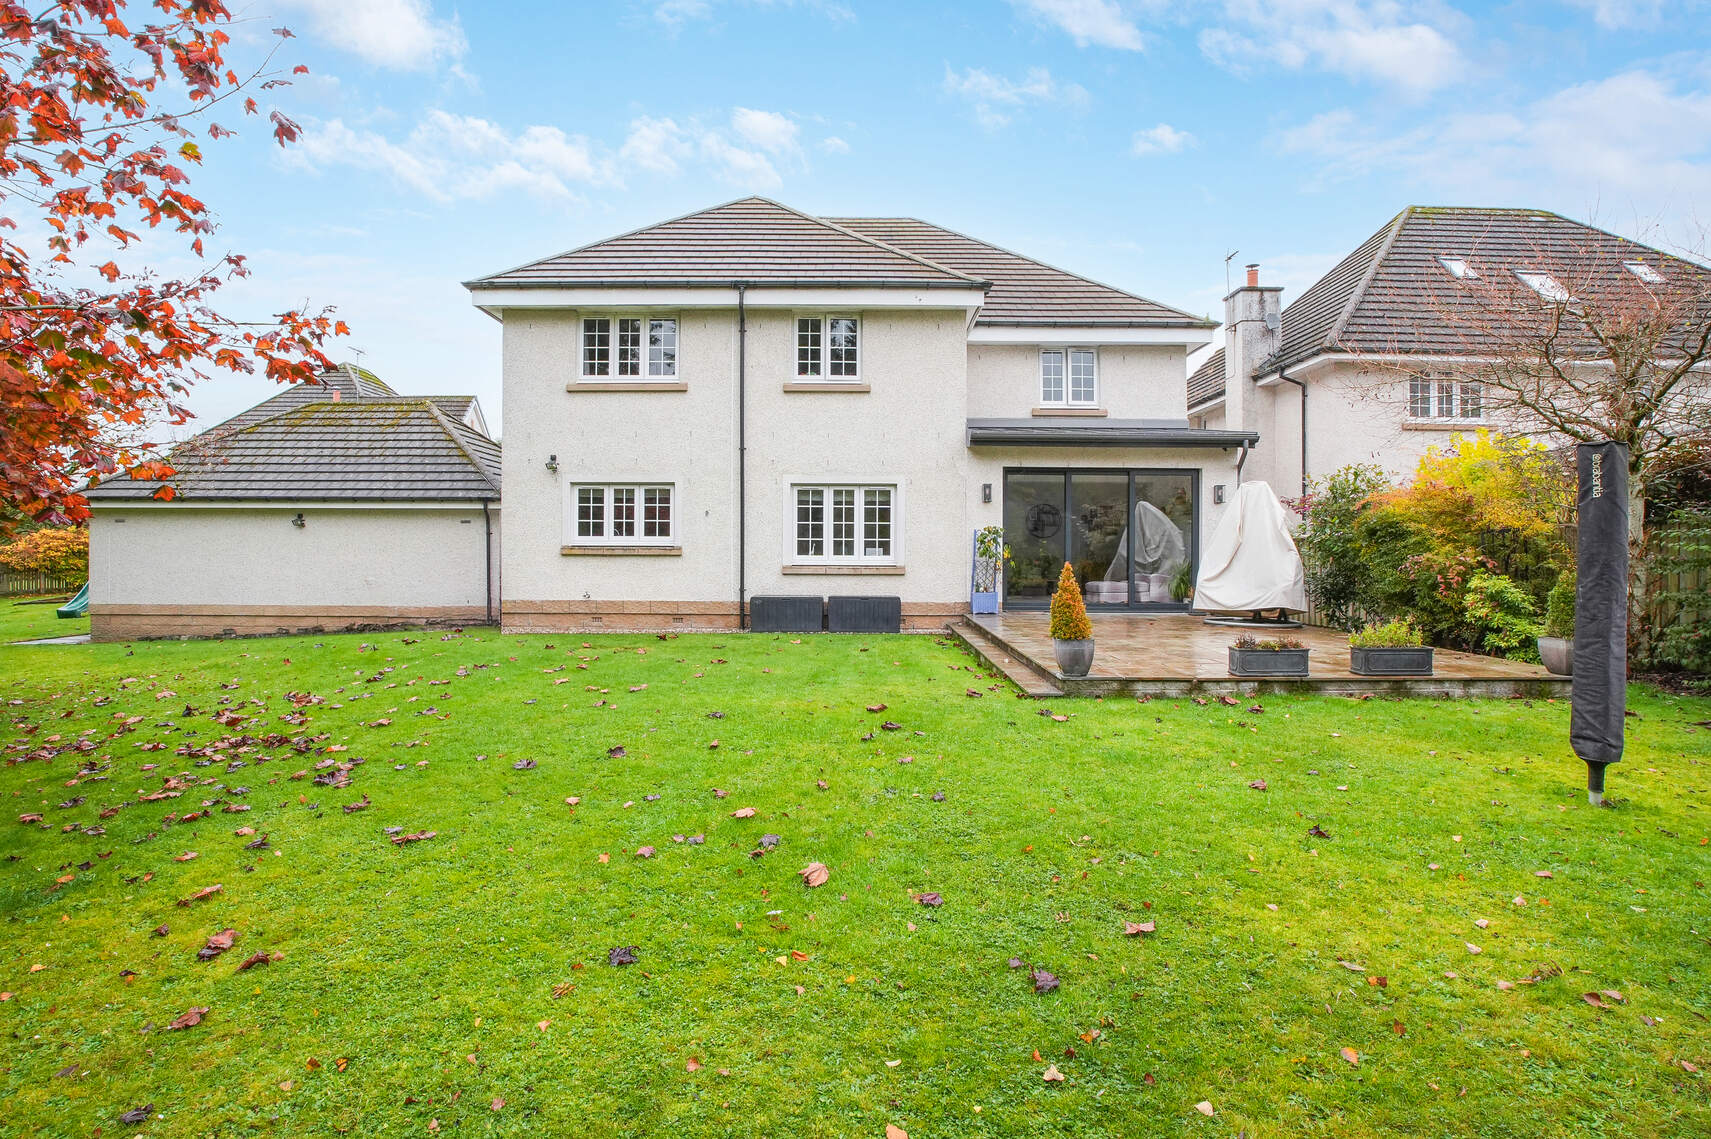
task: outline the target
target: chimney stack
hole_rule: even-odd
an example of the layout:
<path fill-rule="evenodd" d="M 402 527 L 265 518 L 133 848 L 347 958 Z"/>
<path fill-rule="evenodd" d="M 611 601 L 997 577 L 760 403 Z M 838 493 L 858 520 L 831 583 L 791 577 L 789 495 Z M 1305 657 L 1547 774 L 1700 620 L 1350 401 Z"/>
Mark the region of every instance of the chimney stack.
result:
<path fill-rule="evenodd" d="M 1281 345 L 1281 286 L 1260 286 L 1258 263 L 1246 265 L 1246 284 L 1233 290 L 1225 299 L 1225 426 L 1231 430 L 1258 431 L 1260 426 L 1259 406 L 1260 396 L 1254 382 L 1254 371 L 1262 362 L 1276 353 Z"/>

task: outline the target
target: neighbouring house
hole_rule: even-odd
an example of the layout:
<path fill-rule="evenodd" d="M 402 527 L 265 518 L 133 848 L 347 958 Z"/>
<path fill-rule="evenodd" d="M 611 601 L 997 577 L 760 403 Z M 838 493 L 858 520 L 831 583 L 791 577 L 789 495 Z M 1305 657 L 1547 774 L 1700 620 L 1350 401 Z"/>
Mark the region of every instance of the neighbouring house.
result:
<path fill-rule="evenodd" d="M 1261 439 L 1245 467 L 1245 476 L 1267 480 L 1281 495 L 1300 493 L 1307 480 L 1355 463 L 1378 465 L 1395 479 L 1412 474 L 1428 447 L 1447 447 L 1454 434 L 1484 426 L 1527 430 L 1537 426 L 1494 418 L 1492 399 L 1461 365 L 1480 358 L 1480 313 L 1469 311 L 1491 292 L 1480 287 L 1497 278 L 1545 304 L 1570 300 L 1569 288 L 1614 291 L 1661 283 L 1674 273 L 1711 274 L 1707 268 L 1556 214 L 1534 209 L 1408 207 L 1291 303 L 1282 305 L 1281 288 L 1260 284 L 1257 266 L 1249 266 L 1246 283 L 1225 297 L 1226 345 L 1203 362 L 1188 379 L 1188 415 L 1198 427 L 1256 433 Z"/>
<path fill-rule="evenodd" d="M 1045 606 L 1064 561 L 1073 563 L 1093 608 L 1184 610 L 1183 587 L 1259 429 L 1190 426 L 1186 401 L 1187 354 L 1211 339 L 1216 323 L 913 218 L 817 218 L 758 197 L 728 203 L 468 282 L 475 304 L 503 323 L 506 517 L 502 617 L 506 631 L 743 627 L 755 597 L 898 599 L 904 628 L 934 629 L 968 608 L 974 531 L 1002 523 L 1014 558 L 1003 580 L 1008 607 Z"/>
<path fill-rule="evenodd" d="M 345 365 L 293 387 L 173 448 L 173 498 L 156 499 L 157 482 L 115 478 L 90 488 L 90 613 L 93 639 L 313 632 L 413 625 L 450 625 L 495 620 L 498 598 L 500 451 L 473 396 L 403 396 L 360 368 Z"/>

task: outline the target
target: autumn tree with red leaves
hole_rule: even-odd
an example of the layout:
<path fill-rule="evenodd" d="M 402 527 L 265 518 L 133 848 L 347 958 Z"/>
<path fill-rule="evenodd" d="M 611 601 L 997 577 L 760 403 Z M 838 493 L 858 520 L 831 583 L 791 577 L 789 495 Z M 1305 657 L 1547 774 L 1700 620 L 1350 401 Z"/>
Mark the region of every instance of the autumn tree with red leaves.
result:
<path fill-rule="evenodd" d="M 346 329 L 326 310 L 285 312 L 259 324 L 222 316 L 210 305 L 220 287 L 249 273 L 242 255 L 204 252 L 215 226 L 209 206 L 189 193 L 187 171 L 201 162 L 200 145 L 234 134 L 213 118 L 220 111 L 257 117 L 263 113 L 252 93 L 290 83 L 267 62 L 241 76 L 225 59 L 231 15 L 221 0 L 157 0 L 131 25 L 123 0 L 63 0 L 35 10 L 0 0 L 0 508 L 0 531 L 13 511 L 44 522 L 81 522 L 89 512 L 79 488 L 86 480 L 125 476 L 158 479 L 172 474 L 147 432 L 190 418 L 182 402 L 190 385 L 220 371 L 264 375 L 283 383 L 305 381 L 330 364 L 320 346 Z M 193 274 L 165 280 L 140 263 L 137 246 L 144 231 L 177 235 L 201 264 Z M 266 116 L 281 147 L 297 138 L 299 127 L 276 109 Z"/>

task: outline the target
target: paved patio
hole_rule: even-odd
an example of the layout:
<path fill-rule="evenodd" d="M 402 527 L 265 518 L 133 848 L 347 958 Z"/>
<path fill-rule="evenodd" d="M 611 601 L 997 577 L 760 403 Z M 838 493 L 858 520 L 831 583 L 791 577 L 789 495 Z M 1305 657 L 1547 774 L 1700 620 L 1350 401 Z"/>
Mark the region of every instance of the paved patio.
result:
<path fill-rule="evenodd" d="M 1120 692 L 1157 695 L 1308 691 L 1342 695 L 1387 694 L 1472 697 L 1567 697 L 1570 685 L 1568 678 L 1553 677 L 1540 666 L 1438 649 L 1431 678 L 1379 678 L 1359 676 L 1350 671 L 1346 634 L 1316 627 L 1257 633 L 1261 637 L 1286 635 L 1303 641 L 1309 648 L 1309 676 L 1305 679 L 1233 678 L 1228 671 L 1227 648 L 1236 637 L 1249 630 L 1207 625 L 1199 615 L 1092 614 L 1096 645 L 1095 661 L 1087 678 L 1067 679 L 1058 672 L 1049 635 L 1049 617 L 1045 611 L 1015 611 L 993 616 L 966 616 L 951 629 L 975 651 L 1034 696 L 1099 695 Z"/>

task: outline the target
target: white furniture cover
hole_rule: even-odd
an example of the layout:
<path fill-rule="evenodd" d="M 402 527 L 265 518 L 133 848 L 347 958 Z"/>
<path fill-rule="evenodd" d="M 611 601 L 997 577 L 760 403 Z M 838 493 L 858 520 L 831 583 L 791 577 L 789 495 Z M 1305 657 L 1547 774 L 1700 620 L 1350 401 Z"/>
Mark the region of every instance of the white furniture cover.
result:
<path fill-rule="evenodd" d="M 1307 609 L 1303 565 L 1288 528 L 1285 510 L 1267 482 L 1255 481 L 1242 484 L 1218 525 L 1201 562 L 1194 601 L 1195 610 L 1218 612 L 1249 612 L 1257 610 L 1281 609 L 1302 612 Z"/>

